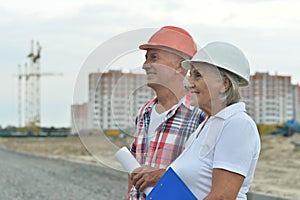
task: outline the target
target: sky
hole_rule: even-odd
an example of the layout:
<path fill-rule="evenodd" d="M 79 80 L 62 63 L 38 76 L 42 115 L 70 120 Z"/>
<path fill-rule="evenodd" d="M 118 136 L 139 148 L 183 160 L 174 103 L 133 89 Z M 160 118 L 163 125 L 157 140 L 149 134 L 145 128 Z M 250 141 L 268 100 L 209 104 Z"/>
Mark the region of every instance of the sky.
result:
<path fill-rule="evenodd" d="M 11 125 L 18 125 L 18 85 L 17 76 L 19 64 L 23 66 L 28 61 L 26 57 L 30 51 L 30 40 L 39 41 L 42 47 L 41 56 L 41 73 L 60 73 L 64 76 L 41 76 L 41 126 L 70 126 L 71 118 L 70 108 L 71 104 L 87 102 L 87 73 L 103 69 L 102 62 L 112 68 L 131 66 L 140 67 L 143 61 L 144 54 L 136 48 L 140 43 L 145 42 L 150 34 L 164 25 L 172 25 L 179 26 L 190 32 L 199 46 L 203 46 L 211 41 L 224 41 L 234 44 L 243 50 L 249 61 L 251 68 L 251 74 L 258 72 L 267 72 L 271 74 L 290 75 L 294 84 L 300 83 L 300 16 L 299 12 L 300 2 L 296 0 L 194 0 L 177 1 L 169 0 L 160 1 L 156 0 L 150 1 L 129 0 L 125 1 L 108 0 L 57 0 L 45 1 L 29 0 L 24 1 L 18 0 L 0 1 L 0 78 L 1 82 L 0 91 L 0 125 L 4 127 Z M 129 35 L 131 40 L 137 34 L 137 38 L 124 48 L 122 41 Z M 109 45 L 118 41 L 121 45 Z"/>

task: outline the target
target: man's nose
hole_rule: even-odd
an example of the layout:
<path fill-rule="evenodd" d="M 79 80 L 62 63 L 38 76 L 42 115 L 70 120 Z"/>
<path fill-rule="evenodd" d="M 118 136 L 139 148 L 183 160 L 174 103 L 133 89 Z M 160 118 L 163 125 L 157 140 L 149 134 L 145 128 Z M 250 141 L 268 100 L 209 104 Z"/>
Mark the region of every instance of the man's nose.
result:
<path fill-rule="evenodd" d="M 146 64 L 146 60 L 143 65 L 142 69 L 145 69 L 143 70 L 151 68 L 151 64 L 147 63 Z"/>
<path fill-rule="evenodd" d="M 195 87 L 193 79 L 190 75 L 187 74 L 185 77 L 183 83 L 184 81 L 184 87 L 187 89 L 194 88 Z"/>

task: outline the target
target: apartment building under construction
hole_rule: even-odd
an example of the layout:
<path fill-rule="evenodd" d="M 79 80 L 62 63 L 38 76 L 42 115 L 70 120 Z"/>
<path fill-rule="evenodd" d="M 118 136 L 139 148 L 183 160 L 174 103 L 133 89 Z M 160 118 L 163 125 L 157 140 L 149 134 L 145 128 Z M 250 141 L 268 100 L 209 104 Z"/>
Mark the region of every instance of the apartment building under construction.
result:
<path fill-rule="evenodd" d="M 251 76 L 250 83 L 249 87 L 242 88 L 242 93 L 243 99 L 246 103 L 247 110 L 250 116 L 255 120 L 257 124 L 280 124 L 284 123 L 288 120 L 293 119 L 300 121 L 300 115 L 299 111 L 300 107 L 300 86 L 291 84 L 291 76 L 275 75 L 271 75 L 268 73 L 256 73 Z"/>
<path fill-rule="evenodd" d="M 101 130 L 112 129 L 133 129 L 135 117 L 140 107 L 145 103 L 154 97 L 154 92 L 146 84 L 146 76 L 143 74 L 126 73 L 116 70 L 110 70 L 109 72 L 103 73 L 93 73 L 89 74 L 89 102 L 91 125 L 93 129 Z"/>

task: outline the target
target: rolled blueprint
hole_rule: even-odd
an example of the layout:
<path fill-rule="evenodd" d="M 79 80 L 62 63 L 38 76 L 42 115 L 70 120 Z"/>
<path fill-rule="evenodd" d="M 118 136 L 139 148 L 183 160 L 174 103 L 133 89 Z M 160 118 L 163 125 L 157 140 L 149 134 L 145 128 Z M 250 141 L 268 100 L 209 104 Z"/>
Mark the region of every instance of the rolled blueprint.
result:
<path fill-rule="evenodd" d="M 120 162 L 122 166 L 126 171 L 127 173 L 131 174 L 133 170 L 139 167 L 140 167 L 140 165 L 128 149 L 127 147 L 123 147 L 115 153 L 115 158 Z M 149 194 L 153 187 L 147 187 L 143 192 L 147 195 Z"/>

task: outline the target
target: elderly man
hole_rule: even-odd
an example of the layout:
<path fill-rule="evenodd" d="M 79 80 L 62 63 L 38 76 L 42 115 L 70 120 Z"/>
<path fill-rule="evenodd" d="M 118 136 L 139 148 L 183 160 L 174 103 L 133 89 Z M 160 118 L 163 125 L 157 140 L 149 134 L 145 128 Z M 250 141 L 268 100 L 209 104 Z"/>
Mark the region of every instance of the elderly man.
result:
<path fill-rule="evenodd" d="M 164 172 L 166 167 L 177 158 L 178 155 L 183 151 L 185 143 L 191 134 L 205 118 L 205 114 L 199 109 L 190 105 L 191 96 L 189 92 L 185 89 L 183 84 L 185 75 L 187 71 L 181 67 L 181 62 L 186 59 L 191 59 L 195 54 L 197 50 L 195 42 L 189 33 L 182 28 L 171 26 L 165 26 L 152 35 L 147 44 L 143 44 L 139 48 L 146 51 L 145 60 L 143 67 L 147 75 L 147 85 L 155 91 L 156 97 L 142 106 L 136 118 L 136 127 L 135 138 L 130 147 L 130 150 L 142 167 L 136 170 L 134 182 L 129 175 L 128 186 L 128 192 L 127 199 L 144 199 L 145 195 L 142 191 L 147 186 L 153 186 Z M 157 176 L 149 175 L 149 168 L 153 173 L 153 168 L 157 169 Z"/>

